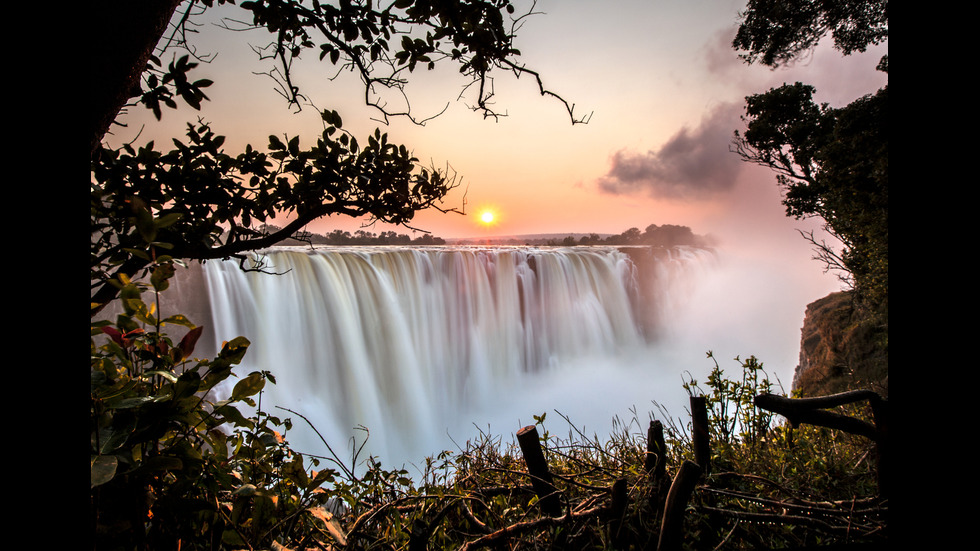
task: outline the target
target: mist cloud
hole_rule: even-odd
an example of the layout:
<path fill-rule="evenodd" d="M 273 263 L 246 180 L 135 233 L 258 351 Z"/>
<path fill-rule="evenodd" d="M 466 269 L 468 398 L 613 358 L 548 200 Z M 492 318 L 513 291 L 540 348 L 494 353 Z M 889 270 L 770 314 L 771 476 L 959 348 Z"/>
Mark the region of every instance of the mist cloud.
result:
<path fill-rule="evenodd" d="M 610 160 L 611 165 L 608 173 L 596 181 L 601 191 L 613 194 L 645 194 L 657 198 L 694 200 L 709 198 L 733 189 L 742 163 L 736 154 L 729 151 L 733 131 L 741 127 L 739 116 L 742 110 L 741 103 L 729 103 L 717 107 L 705 116 L 697 128 L 683 128 L 674 135 L 658 150 L 644 153 L 621 150 L 613 154 Z"/>

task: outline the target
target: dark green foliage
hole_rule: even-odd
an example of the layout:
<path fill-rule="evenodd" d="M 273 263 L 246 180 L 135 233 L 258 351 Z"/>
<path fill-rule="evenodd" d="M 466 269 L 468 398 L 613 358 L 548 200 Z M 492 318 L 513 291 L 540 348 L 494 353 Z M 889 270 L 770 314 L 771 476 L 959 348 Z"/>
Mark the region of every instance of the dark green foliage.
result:
<path fill-rule="evenodd" d="M 333 470 L 307 475 L 302 458 L 288 449 L 279 430 L 291 424 L 260 411 L 248 417 L 242 408 L 255 409 L 265 383 L 275 381 L 269 372 L 252 372 L 230 385 L 234 367 L 241 361 L 250 343 L 242 337 L 225 343 L 215 360 L 198 360 L 191 356 L 202 329 L 178 314 L 164 317 L 141 299 L 145 286 L 122 277 L 118 282 L 123 312 L 115 321 L 92 322 L 91 371 L 91 510 L 96 549 L 206 549 L 269 540 L 292 531 L 297 520 L 281 523 L 304 510 L 323 505 L 328 497 L 320 486 L 333 480 Z M 164 290 L 173 270 L 172 259 L 160 258 L 155 264 L 152 293 Z M 179 325 L 190 329 L 177 344 L 170 339 L 166 328 Z"/>
<path fill-rule="evenodd" d="M 329 125 L 313 146 L 303 149 L 297 136 L 284 141 L 270 135 L 267 154 L 249 147 L 235 157 L 221 150 L 225 138 L 214 134 L 208 125 L 188 125 L 187 142 L 173 140 L 176 150 L 157 152 L 152 142 L 137 150 L 125 145 L 121 150 L 104 150 L 92 163 L 91 248 L 92 285 L 102 292 L 96 300 L 112 296 L 107 284 L 116 273 L 132 274 L 149 263 L 147 243 L 166 243 L 171 257 L 197 260 L 234 256 L 275 243 L 293 234 L 313 219 L 332 214 L 369 217 L 394 224 L 407 224 L 417 211 L 440 202 L 454 184 L 438 171 L 415 168 L 418 161 L 403 147 L 388 143 L 386 135 L 376 131 L 364 147 L 337 126 Z M 294 214 L 295 221 L 271 234 L 258 226 L 277 215 Z"/>
<path fill-rule="evenodd" d="M 368 91 L 374 88 L 403 89 L 408 82 L 401 72 L 412 72 L 421 65 L 430 70 L 440 61 L 449 60 L 460 65 L 458 71 L 480 85 L 476 108 L 488 116 L 499 116 L 486 104 L 491 92 L 483 87 L 489 72 L 500 68 L 521 72 L 530 70 L 519 67 L 511 60 L 521 54 L 513 47 L 515 11 L 509 0 L 453 2 L 403 1 L 388 3 L 383 7 L 371 2 L 354 0 L 337 3 L 308 3 L 295 0 L 250 0 L 238 3 L 243 15 L 226 21 L 225 25 L 236 30 L 259 29 L 268 32 L 270 42 L 259 50 L 277 66 L 267 74 L 276 81 L 278 91 L 295 107 L 300 108 L 304 99 L 292 73 L 292 64 L 307 50 L 313 50 L 320 61 L 359 73 Z M 176 109 L 175 96 L 198 110 L 204 96 L 200 89 L 212 84 L 207 78 L 193 81 L 187 74 L 198 65 L 183 56 L 163 70 L 157 56 L 152 57 L 135 96 L 160 119 L 160 104 Z M 188 8 L 179 22 L 172 39 L 175 44 L 184 44 L 188 32 L 187 23 L 203 9 L 213 7 L 214 0 L 198 1 L 198 13 Z M 384 116 L 409 113 L 391 113 L 380 103 L 369 101 Z M 229 1 L 218 0 L 217 4 L 235 4 Z"/>
<path fill-rule="evenodd" d="M 188 78 L 187 73 L 199 65 L 195 62 L 190 62 L 187 54 L 170 63 L 165 72 L 155 68 L 162 66 L 160 60 L 151 55 L 144 82 L 147 90 L 141 90 L 140 103 L 152 111 L 158 121 L 162 118 L 161 103 L 168 108 L 176 109 L 178 105 L 174 99 L 174 95 L 178 96 L 188 105 L 200 111 L 202 100 L 208 99 L 201 89 L 209 86 L 214 83 L 208 79 L 202 79 L 192 82 Z"/>
<path fill-rule="evenodd" d="M 833 108 L 813 102 L 814 87 L 795 82 L 747 98 L 745 134 L 735 134 L 736 151 L 746 160 L 773 169 L 783 190 L 787 215 L 799 218 L 818 216 L 823 219 L 829 232 L 842 243 L 844 250 L 839 253 L 819 243 L 817 256 L 831 269 L 841 270 L 852 282 L 859 296 L 876 307 L 886 304 L 888 263 L 888 185 L 887 86 L 842 108 Z"/>
<path fill-rule="evenodd" d="M 842 108 L 833 108 L 813 102 L 814 87 L 797 82 L 745 98 L 748 126 L 743 135 L 735 134 L 734 149 L 744 160 L 769 167 L 777 173 L 788 215 L 798 218 L 816 216 L 825 219 L 827 231 L 843 245 L 842 252 L 815 238 L 812 232 L 802 234 L 815 246 L 817 258 L 853 287 L 874 317 L 883 322 L 887 318 L 888 226 L 887 206 L 888 192 L 887 86 Z M 744 60 L 776 67 L 809 52 L 828 32 L 833 38 L 835 48 L 845 55 L 865 51 L 868 46 L 886 42 L 888 34 L 888 0 L 793 0 L 788 2 L 771 0 L 749 0 L 733 45 Z M 887 54 L 875 69 L 888 73 Z"/>
<path fill-rule="evenodd" d="M 734 359 L 741 363 L 742 375 L 740 380 L 727 379 L 710 351 L 708 356 L 714 363 L 714 368 L 707 377 L 706 385 L 710 391 L 710 395 L 700 388 L 696 380 L 691 379 L 683 384 L 684 389 L 691 395 L 704 395 L 708 404 L 709 420 L 716 432 L 713 436 L 715 441 L 727 445 L 742 443 L 752 446 L 764 438 L 773 425 L 773 415 L 754 406 L 752 401 L 756 395 L 773 393 L 773 385 L 759 360 L 752 355 L 743 361 L 738 358 Z"/>
<path fill-rule="evenodd" d="M 745 52 L 740 56 L 748 62 L 758 61 L 762 64 L 775 67 L 786 63 L 815 47 L 820 40 L 829 33 L 833 38 L 835 48 L 845 55 L 865 51 L 868 46 L 888 40 L 888 0 L 748 0 L 745 11 L 740 14 L 742 20 L 733 43 L 734 49 Z"/>
<path fill-rule="evenodd" d="M 656 224 L 650 224 L 642 232 L 637 228 L 630 228 L 618 235 L 609 237 L 601 242 L 605 244 L 614 245 L 645 245 L 666 247 L 683 246 L 706 247 L 711 246 L 708 238 L 693 233 L 690 227 L 668 224 L 660 226 Z"/>

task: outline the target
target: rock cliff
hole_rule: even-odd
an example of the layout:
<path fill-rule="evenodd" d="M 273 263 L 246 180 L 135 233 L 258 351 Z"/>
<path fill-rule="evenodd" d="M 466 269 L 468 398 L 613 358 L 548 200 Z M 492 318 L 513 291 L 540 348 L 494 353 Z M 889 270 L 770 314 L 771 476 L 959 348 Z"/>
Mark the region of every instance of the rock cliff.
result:
<path fill-rule="evenodd" d="M 850 292 L 837 292 L 815 301 L 807 306 L 801 334 L 800 362 L 795 371 L 792 388 L 799 391 L 805 396 L 819 396 L 860 388 L 873 390 L 887 398 L 888 378 L 887 363 L 887 325 L 870 321 L 856 309 Z"/>

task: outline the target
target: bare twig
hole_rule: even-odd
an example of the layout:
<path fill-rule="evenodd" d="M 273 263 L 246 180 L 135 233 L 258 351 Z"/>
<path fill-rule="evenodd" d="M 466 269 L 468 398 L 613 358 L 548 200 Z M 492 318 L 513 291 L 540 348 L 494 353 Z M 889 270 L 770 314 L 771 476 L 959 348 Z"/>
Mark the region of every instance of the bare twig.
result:
<path fill-rule="evenodd" d="M 304 420 L 314 431 L 326 447 L 333 457 L 332 460 L 344 471 L 345 475 L 352 480 L 358 480 L 352 471 L 353 470 L 347 468 L 337 455 L 329 444 L 313 423 L 305 416 L 291 409 L 280 406 L 276 406 L 277 408 L 285 410 L 298 416 Z"/>

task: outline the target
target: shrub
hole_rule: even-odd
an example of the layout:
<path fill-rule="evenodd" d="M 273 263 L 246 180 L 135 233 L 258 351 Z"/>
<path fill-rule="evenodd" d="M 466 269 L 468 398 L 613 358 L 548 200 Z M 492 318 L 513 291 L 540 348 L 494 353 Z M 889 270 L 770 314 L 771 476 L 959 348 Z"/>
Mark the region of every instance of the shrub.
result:
<path fill-rule="evenodd" d="M 760 361 L 751 356 L 743 360 L 735 358 L 741 369 L 741 376 L 734 380 L 727 378 L 710 351 L 714 366 L 702 388 L 692 377 L 683 385 L 689 395 L 705 395 L 709 410 L 712 471 L 695 494 L 694 509 L 700 513 L 691 517 L 689 530 L 703 541 L 716 542 L 711 546 L 739 549 L 809 546 L 837 542 L 880 542 L 885 511 L 878 493 L 873 442 L 863 437 L 822 427 L 803 424 L 795 428 L 779 417 L 754 405 L 754 396 L 773 393 L 774 386 Z M 691 449 L 688 433 L 673 426 L 671 432 L 674 450 Z M 839 413 L 866 420 L 870 419 L 870 412 L 855 404 L 839 407 Z"/>
<path fill-rule="evenodd" d="M 335 470 L 307 473 L 301 456 L 290 450 L 280 430 L 290 428 L 290 422 L 264 413 L 259 402 L 264 384 L 276 382 L 269 371 L 253 372 L 237 380 L 226 399 L 216 399 L 215 390 L 229 379 L 250 344 L 244 337 L 224 343 L 217 357 L 211 360 L 192 359 L 193 348 L 203 329 L 179 314 L 163 317 L 157 310 L 159 300 L 146 304 L 141 295 L 149 288 L 157 299 L 175 270 L 172 259 L 157 259 L 148 285 L 123 277 L 117 280 L 123 312 L 113 321 L 93 321 L 91 340 L 91 517 L 97 549 L 213 549 L 223 545 L 263 545 L 309 528 L 329 496 L 320 486 L 333 480 Z M 165 331 L 175 325 L 190 329 L 176 345 Z M 258 412 L 246 417 L 240 409 L 245 406 Z"/>

